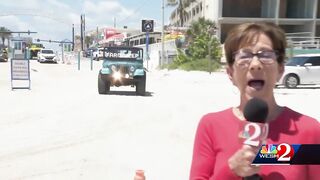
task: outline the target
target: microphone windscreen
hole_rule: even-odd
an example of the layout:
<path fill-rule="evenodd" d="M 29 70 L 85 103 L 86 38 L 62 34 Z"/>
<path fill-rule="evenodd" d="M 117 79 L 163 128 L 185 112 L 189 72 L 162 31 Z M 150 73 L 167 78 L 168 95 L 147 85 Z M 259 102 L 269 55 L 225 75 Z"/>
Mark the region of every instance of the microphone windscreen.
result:
<path fill-rule="evenodd" d="M 268 113 L 268 106 L 266 102 L 261 99 L 257 98 L 251 98 L 247 103 L 244 108 L 244 116 L 246 120 L 250 122 L 261 123 L 265 123 Z"/>

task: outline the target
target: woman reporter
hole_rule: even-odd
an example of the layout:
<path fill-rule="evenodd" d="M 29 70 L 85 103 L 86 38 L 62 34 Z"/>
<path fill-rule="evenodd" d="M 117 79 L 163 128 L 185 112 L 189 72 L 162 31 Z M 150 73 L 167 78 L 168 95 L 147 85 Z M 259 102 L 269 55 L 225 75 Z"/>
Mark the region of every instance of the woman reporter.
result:
<path fill-rule="evenodd" d="M 320 179 L 320 165 L 274 166 L 255 166 L 251 165 L 260 147 L 244 145 L 239 140 L 240 127 L 245 120 L 243 114 L 245 105 L 253 98 L 259 98 L 266 102 L 269 109 L 266 120 L 269 125 L 269 133 L 266 140 L 266 144 L 279 144 L 283 143 L 294 144 L 320 144 L 320 127 L 319 122 L 312 118 L 297 112 L 287 107 L 279 106 L 276 102 L 273 90 L 276 83 L 281 77 L 284 71 L 284 63 L 286 43 L 285 35 L 282 29 L 278 26 L 272 23 L 246 23 L 237 26 L 230 31 L 224 44 L 227 62 L 227 74 L 233 85 L 237 87 L 240 93 L 240 104 L 236 107 L 229 108 L 220 112 L 210 113 L 203 116 L 199 123 L 195 138 L 193 156 L 190 174 L 190 180 L 203 180 L 240 179 L 257 174 L 263 179 L 269 180 L 280 179 L 300 180 L 301 179 Z"/>

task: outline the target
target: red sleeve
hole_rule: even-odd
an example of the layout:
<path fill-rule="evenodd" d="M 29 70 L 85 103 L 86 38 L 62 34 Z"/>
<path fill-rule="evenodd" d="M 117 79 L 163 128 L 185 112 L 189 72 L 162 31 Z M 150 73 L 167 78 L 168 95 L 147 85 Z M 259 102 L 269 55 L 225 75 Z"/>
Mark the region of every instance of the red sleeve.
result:
<path fill-rule="evenodd" d="M 215 165 L 215 160 L 216 155 L 214 149 L 214 140 L 212 137 L 213 130 L 210 125 L 208 116 L 204 116 L 199 123 L 194 142 L 193 156 L 190 173 L 190 180 L 209 180 L 210 178 L 219 179 L 239 179 L 239 177 L 234 174 L 230 169 L 227 162 L 219 172 L 214 173 Z"/>
<path fill-rule="evenodd" d="M 208 131 L 207 122 L 207 120 L 205 116 L 201 119 L 201 120 L 198 126 L 194 142 L 193 156 L 192 161 L 190 173 L 190 180 L 208 180 L 211 176 L 213 173 L 215 162 L 215 155 L 213 149 L 213 145 L 212 140 Z"/>

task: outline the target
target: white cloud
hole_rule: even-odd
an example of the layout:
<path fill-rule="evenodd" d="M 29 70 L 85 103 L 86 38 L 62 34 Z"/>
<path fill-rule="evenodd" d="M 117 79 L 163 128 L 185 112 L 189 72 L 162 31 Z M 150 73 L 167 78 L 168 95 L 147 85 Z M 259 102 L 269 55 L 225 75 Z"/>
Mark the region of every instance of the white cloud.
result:
<path fill-rule="evenodd" d="M 91 1 L 85 1 L 84 4 L 84 9 L 85 13 L 100 14 L 100 15 L 103 14 L 122 13 L 121 11 L 124 9 L 119 3 L 119 2 L 111 0 L 112 1 L 108 0 L 110 1 L 102 1 L 95 3 Z"/>
<path fill-rule="evenodd" d="M 40 8 L 41 5 L 43 1 L 39 0 L 9 0 L 3 0 L 3 2 L 1 2 L 1 6 L 8 8 L 8 10 L 12 10 L 27 9 L 36 9 Z"/>
<path fill-rule="evenodd" d="M 7 28 L 11 30 L 12 31 L 17 30 L 15 31 L 20 31 L 28 29 L 29 25 L 27 22 L 21 21 L 18 17 L 14 16 L 5 16 L 0 18 L 0 24 L 5 24 Z"/>
<path fill-rule="evenodd" d="M 47 0 L 48 2 L 48 6 L 46 7 L 51 7 L 51 6 L 61 9 L 65 9 L 63 10 L 67 9 L 71 9 L 70 8 L 67 4 L 60 2 L 56 0 Z"/>

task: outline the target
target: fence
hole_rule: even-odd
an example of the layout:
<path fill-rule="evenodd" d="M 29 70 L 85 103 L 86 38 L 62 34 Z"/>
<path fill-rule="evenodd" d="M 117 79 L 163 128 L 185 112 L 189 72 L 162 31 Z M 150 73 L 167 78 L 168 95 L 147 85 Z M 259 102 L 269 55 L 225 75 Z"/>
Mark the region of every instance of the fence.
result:
<path fill-rule="evenodd" d="M 292 34 L 291 36 L 287 36 L 288 47 L 286 52 L 287 57 L 291 57 L 295 55 L 302 54 L 311 54 L 320 53 L 320 37 L 306 36 L 299 36 L 299 33 L 292 33 Z M 294 36 L 293 37 L 292 35 L 296 35 Z M 306 35 L 304 34 L 303 34 L 301 35 Z"/>

